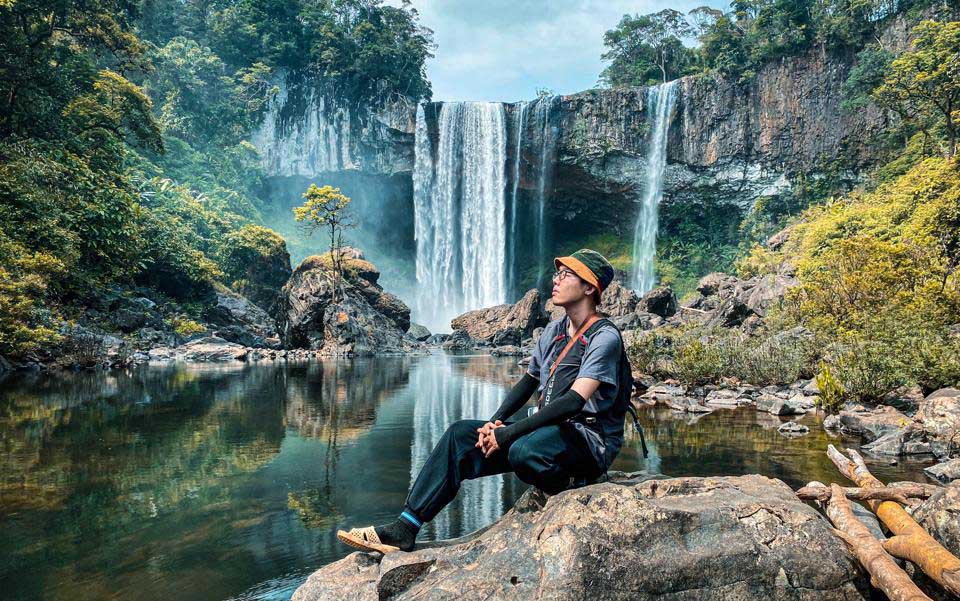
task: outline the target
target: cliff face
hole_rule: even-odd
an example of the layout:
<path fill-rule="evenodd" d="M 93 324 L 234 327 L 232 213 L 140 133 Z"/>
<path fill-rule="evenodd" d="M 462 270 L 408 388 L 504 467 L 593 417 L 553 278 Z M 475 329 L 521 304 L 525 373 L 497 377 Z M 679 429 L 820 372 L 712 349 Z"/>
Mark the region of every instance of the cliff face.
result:
<path fill-rule="evenodd" d="M 857 171 L 871 161 L 867 141 L 887 125 L 886 116 L 873 107 L 851 113 L 841 109 L 842 87 L 853 64 L 853 57 L 832 55 L 820 50 L 806 56 L 782 60 L 763 69 L 750 84 L 742 84 L 707 75 L 682 78 L 669 128 L 661 210 L 667 220 L 671 213 L 706 204 L 728 205 L 740 212 L 749 209 L 758 198 L 787 192 L 798 174 L 817 179 L 829 162 L 842 157 L 849 170 L 841 175 L 854 183 Z M 594 90 L 560 98 L 558 120 L 560 137 L 551 211 L 555 219 L 563 221 L 589 221 L 605 227 L 622 227 L 622 215 L 635 213 L 635 203 L 643 192 L 651 118 L 645 89 Z"/>
<path fill-rule="evenodd" d="M 260 128 L 254 136 L 253 142 L 260 152 L 268 176 L 298 176 L 311 179 L 338 172 L 360 172 L 365 174 L 390 176 L 411 171 L 414 159 L 414 133 L 415 103 L 402 98 L 392 100 L 374 109 L 345 100 L 334 101 L 313 90 L 305 90 L 281 76 L 277 83 L 279 92 L 270 103 Z"/>
<path fill-rule="evenodd" d="M 801 57 L 790 57 L 768 65 L 746 84 L 707 75 L 685 77 L 677 83 L 674 108 L 668 116 L 666 156 L 660 206 L 661 238 L 693 224 L 718 230 L 710 239 L 722 244 L 736 243 L 740 221 L 759 199 L 787 194 L 800 178 L 809 183 L 828 175 L 852 185 L 871 160 L 869 140 L 888 125 L 888 117 L 874 107 L 850 112 L 842 110 L 842 87 L 856 61 L 853 53 L 830 53 L 820 47 Z M 575 240 L 600 232 L 615 234 L 629 245 L 645 190 L 654 121 L 647 88 L 590 91 L 504 105 L 507 207 L 516 217 L 517 253 L 514 266 L 538 258 L 531 248 L 545 230 L 547 253 L 559 252 Z M 288 181 L 294 176 L 343 186 L 371 216 L 361 229 L 372 227 L 374 240 L 391 238 L 391 249 L 402 248 L 409 263 L 413 256 L 413 186 L 416 104 L 399 99 L 373 110 L 345 104 L 335 106 L 306 92 L 283 89 L 275 100 L 256 140 L 269 174 Z M 882 36 L 885 46 L 896 51 L 907 45 L 909 24 L 899 19 Z M 426 104 L 424 131 L 436 149 L 442 103 Z M 374 260 L 385 260 L 374 243 L 370 251 Z"/>

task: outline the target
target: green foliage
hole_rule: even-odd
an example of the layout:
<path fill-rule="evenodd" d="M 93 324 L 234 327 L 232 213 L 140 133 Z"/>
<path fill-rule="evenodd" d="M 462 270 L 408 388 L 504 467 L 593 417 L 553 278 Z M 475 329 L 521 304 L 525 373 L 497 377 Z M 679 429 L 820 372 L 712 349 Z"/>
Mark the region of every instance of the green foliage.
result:
<path fill-rule="evenodd" d="M 861 50 L 892 19 L 928 2 L 918 0 L 733 0 L 727 12 L 704 6 L 692 10 L 686 17 L 672 9 L 642 16 L 625 15 L 617 27 L 605 33 L 604 41 L 609 49 L 603 58 L 612 62 L 601 74 L 601 81 L 612 86 L 646 85 L 692 72 L 716 73 L 744 83 L 771 61 L 803 54 L 818 44 L 830 51 Z M 874 51 L 861 56 L 861 68 L 853 73 L 850 84 L 852 91 L 876 76 L 880 52 Z M 683 47 L 682 41 L 695 37 L 699 45 L 694 48 Z M 861 99 L 874 88 L 860 89 L 853 97 Z"/>
<path fill-rule="evenodd" d="M 606 32 L 603 43 L 609 49 L 601 58 L 612 62 L 600 75 L 601 81 L 613 87 L 636 86 L 668 81 L 681 75 L 690 60 L 690 52 L 681 41 L 692 32 L 682 13 L 672 9 L 665 9 L 655 13 L 644 15 L 624 15 L 617 27 Z"/>
<path fill-rule="evenodd" d="M 873 93 L 874 97 L 882 106 L 895 110 L 903 119 L 914 122 L 925 132 L 937 125 L 946 129 L 947 144 L 946 153 L 950 157 L 956 153 L 958 120 L 960 116 L 960 22 L 941 22 L 928 20 L 920 23 L 912 31 L 916 37 L 911 50 L 903 53 L 892 62 L 883 82 Z"/>
<path fill-rule="evenodd" d="M 205 332 L 206 328 L 201 324 L 184 315 L 177 315 L 170 320 L 170 324 L 176 334 L 182 337 L 188 337 L 192 335 Z"/>
<path fill-rule="evenodd" d="M 783 249 L 764 259 L 773 262 L 786 261 L 796 266 L 801 285 L 787 296 L 788 319 L 812 329 L 822 350 L 821 357 L 844 391 L 844 400 L 876 401 L 896 387 L 906 384 L 919 384 L 926 389 L 957 384 L 960 374 L 954 355 L 960 346 L 949 328 L 960 321 L 960 282 L 956 271 L 960 261 L 960 174 L 954 159 L 926 159 L 905 174 L 869 192 L 855 192 L 842 199 L 808 209 L 793 227 Z"/>
<path fill-rule="evenodd" d="M 0 355 L 24 355 L 40 346 L 57 342 L 59 337 L 53 322 L 56 316 L 44 308 L 43 299 L 51 278 L 57 277 L 63 270 L 63 263 L 48 253 L 32 252 L 0 232 Z"/>
<path fill-rule="evenodd" d="M 199 47 L 190 52 L 203 60 L 200 70 L 218 69 L 217 61 L 222 61 L 231 80 L 243 81 L 239 71 L 261 65 L 266 69 L 283 72 L 327 84 L 329 93 L 362 101 L 376 101 L 398 94 L 417 99 L 428 99 L 432 93 L 425 75 L 425 60 L 432 56 L 432 32 L 419 24 L 417 12 L 406 1 L 399 6 L 387 6 L 380 0 L 333 0 L 318 2 L 299 0 L 245 0 L 186 6 L 175 0 L 149 0 L 144 5 L 143 30 L 147 39 L 164 48 L 176 37 L 191 38 Z M 180 41 L 175 56 L 187 49 Z M 263 88 L 258 85 L 254 95 L 258 97 Z"/>
<path fill-rule="evenodd" d="M 628 354 L 633 365 L 642 371 L 658 377 L 672 377 L 693 385 L 716 383 L 726 377 L 735 377 L 744 382 L 760 385 L 791 383 L 812 373 L 816 345 L 807 337 L 765 333 L 750 335 L 733 330 L 691 326 L 684 328 L 663 328 L 635 336 L 628 346 Z"/>
<path fill-rule="evenodd" d="M 230 70 L 216 54 L 193 39 L 175 37 L 151 54 L 154 71 L 144 84 L 150 95 L 157 100 L 159 119 L 166 135 L 180 138 L 196 147 L 233 145 L 248 134 L 259 119 L 267 102 L 277 89 L 269 83 L 272 72 L 268 66 L 260 62 L 235 70 Z"/>
<path fill-rule="evenodd" d="M 269 229 L 261 226 L 249 224 L 237 230 L 229 233 L 225 236 L 218 254 L 219 262 L 225 273 L 225 280 L 237 291 L 265 308 L 269 308 L 280 288 L 284 285 L 290 274 L 290 260 L 285 240 L 281 236 Z"/>

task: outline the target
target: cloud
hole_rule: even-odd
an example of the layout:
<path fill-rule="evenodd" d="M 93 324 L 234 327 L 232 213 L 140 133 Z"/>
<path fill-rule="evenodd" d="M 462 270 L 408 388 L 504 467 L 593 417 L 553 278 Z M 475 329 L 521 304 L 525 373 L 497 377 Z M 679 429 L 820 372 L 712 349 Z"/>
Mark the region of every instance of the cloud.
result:
<path fill-rule="evenodd" d="M 604 51 L 603 34 L 618 23 L 623 14 L 645 14 L 669 7 L 684 11 L 706 4 L 719 6 L 727 4 L 711 0 L 516 0 L 413 0 L 412 4 L 420 14 L 422 24 L 432 29 L 437 46 L 436 57 L 427 63 L 428 75 L 433 85 L 434 100 L 477 100 L 512 101 L 534 98 L 538 88 L 546 88 L 563 95 L 595 87 L 599 74 L 605 66 L 600 57 Z M 399 4 L 401 0 L 388 0 L 392 4 Z"/>

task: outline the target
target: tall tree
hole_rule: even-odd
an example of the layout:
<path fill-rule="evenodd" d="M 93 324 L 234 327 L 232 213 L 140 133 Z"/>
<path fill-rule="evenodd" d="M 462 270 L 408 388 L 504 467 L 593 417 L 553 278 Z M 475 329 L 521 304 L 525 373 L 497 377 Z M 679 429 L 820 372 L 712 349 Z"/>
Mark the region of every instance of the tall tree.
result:
<path fill-rule="evenodd" d="M 947 155 L 952 156 L 956 153 L 958 129 L 960 118 L 960 22 L 941 22 L 929 20 L 922 22 L 913 29 L 915 37 L 912 50 L 903 53 L 893 61 L 883 84 L 875 90 L 874 96 L 880 104 L 894 110 L 903 118 L 914 122 L 925 131 L 929 131 L 932 125 L 943 125 L 947 139 Z"/>
<path fill-rule="evenodd" d="M 646 85 L 652 78 L 651 70 L 658 71 L 656 79 L 665 82 L 680 75 L 691 53 L 684 46 L 681 40 L 692 35 L 693 30 L 682 12 L 671 9 L 665 9 L 656 13 L 639 16 L 624 15 L 617 27 L 606 32 L 603 43 L 610 49 L 601 57 L 612 62 L 601 74 L 601 79 L 612 86 Z"/>

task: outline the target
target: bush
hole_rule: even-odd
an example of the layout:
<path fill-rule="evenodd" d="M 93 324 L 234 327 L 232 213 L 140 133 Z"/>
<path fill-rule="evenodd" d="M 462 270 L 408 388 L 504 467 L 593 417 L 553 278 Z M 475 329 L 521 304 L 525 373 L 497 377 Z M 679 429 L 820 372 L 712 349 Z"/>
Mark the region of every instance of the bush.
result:
<path fill-rule="evenodd" d="M 822 362 L 820 371 L 815 378 L 815 381 L 819 391 L 819 395 L 816 401 L 816 405 L 828 414 L 833 415 L 838 414 L 844 405 L 844 400 L 845 392 L 841 384 L 837 381 L 828 365 Z"/>
<path fill-rule="evenodd" d="M 45 308 L 47 290 L 50 279 L 62 273 L 63 264 L 53 256 L 42 252 L 31 252 L 21 245 L 11 240 L 0 229 L 0 355 L 18 357 L 35 350 L 41 346 L 57 342 L 60 337 L 56 329 L 58 319 L 56 314 Z"/>
<path fill-rule="evenodd" d="M 815 355 L 813 342 L 809 338 L 782 332 L 750 335 L 734 330 L 689 328 L 685 329 L 667 329 L 651 332 L 635 337 L 628 348 L 628 354 L 634 366 L 644 372 L 659 377 L 675 377 L 689 384 L 699 385 L 718 382 L 725 377 L 735 377 L 744 382 L 759 385 L 790 383 L 811 375 Z"/>
<path fill-rule="evenodd" d="M 185 338 L 195 334 L 206 332 L 206 327 L 199 323 L 183 315 L 178 315 L 171 319 L 170 324 L 177 335 Z"/>

